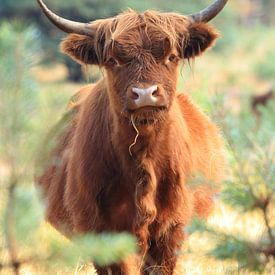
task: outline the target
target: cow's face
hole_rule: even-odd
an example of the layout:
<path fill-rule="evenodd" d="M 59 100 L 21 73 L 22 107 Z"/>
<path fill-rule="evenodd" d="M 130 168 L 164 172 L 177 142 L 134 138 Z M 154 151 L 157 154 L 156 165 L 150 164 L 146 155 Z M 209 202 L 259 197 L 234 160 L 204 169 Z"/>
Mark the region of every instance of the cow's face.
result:
<path fill-rule="evenodd" d="M 127 117 L 135 118 L 145 115 L 145 121 L 152 121 L 150 117 L 156 117 L 156 113 L 163 110 L 169 110 L 175 96 L 177 73 L 177 68 L 180 60 L 193 58 L 199 55 L 212 45 L 217 37 L 216 31 L 206 23 L 219 14 L 229 0 L 216 0 L 206 8 L 196 13 L 185 16 L 178 14 L 146 11 L 142 15 L 130 10 L 116 17 L 89 23 L 76 22 L 61 17 L 51 11 L 42 0 L 37 0 L 40 7 L 49 20 L 61 30 L 71 34 L 63 42 L 61 47 L 64 52 L 79 62 L 86 64 L 96 64 L 105 68 L 107 76 L 106 82 L 111 105 L 118 115 L 122 114 Z"/>
<path fill-rule="evenodd" d="M 99 20 L 94 23 L 97 30 L 96 34 L 93 38 L 86 36 L 73 34 L 68 36 L 62 43 L 62 50 L 77 61 L 87 64 L 96 64 L 105 68 L 107 79 L 109 96 L 116 112 L 128 116 L 132 114 L 147 114 L 147 116 L 153 112 L 155 118 L 158 111 L 168 110 L 172 104 L 175 95 L 178 71 L 177 69 L 181 60 L 193 58 L 203 52 L 210 46 L 211 46 L 217 37 L 216 31 L 206 23 L 192 23 L 185 17 L 176 14 L 149 12 L 140 14 L 130 11 L 120 15 L 113 19 Z M 151 121 L 149 117 L 147 121 Z"/>

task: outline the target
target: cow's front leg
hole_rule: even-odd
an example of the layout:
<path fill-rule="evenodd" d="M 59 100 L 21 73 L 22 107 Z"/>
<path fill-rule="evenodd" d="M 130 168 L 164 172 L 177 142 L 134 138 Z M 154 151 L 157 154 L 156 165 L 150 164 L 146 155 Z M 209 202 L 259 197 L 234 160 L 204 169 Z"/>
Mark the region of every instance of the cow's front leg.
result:
<path fill-rule="evenodd" d="M 149 249 L 147 254 L 146 254 L 144 267 L 143 268 L 143 274 L 166 275 L 172 275 L 176 265 L 177 256 L 177 252 L 181 249 L 181 244 L 184 238 L 183 227 L 181 223 L 170 228 L 168 232 L 167 232 L 157 240 L 153 239 L 151 240 Z"/>
<path fill-rule="evenodd" d="M 96 269 L 98 275 L 140 275 L 140 257 L 137 255 L 130 255 L 122 262 L 118 264 L 115 264 L 104 267 L 102 267 L 95 265 L 95 269 Z"/>
<path fill-rule="evenodd" d="M 114 265 L 116 264 L 104 267 L 99 266 L 95 265 L 95 269 L 96 269 L 98 275 L 124 275 L 125 273 L 123 271 L 122 267 L 119 265 Z"/>

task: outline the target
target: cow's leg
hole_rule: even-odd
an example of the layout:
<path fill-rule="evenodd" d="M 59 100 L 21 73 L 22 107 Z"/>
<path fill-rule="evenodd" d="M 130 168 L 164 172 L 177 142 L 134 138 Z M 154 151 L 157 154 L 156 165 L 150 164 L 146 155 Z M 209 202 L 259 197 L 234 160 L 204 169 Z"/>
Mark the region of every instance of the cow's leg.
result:
<path fill-rule="evenodd" d="M 158 240 L 152 239 L 150 245 L 150 247 L 146 256 L 145 263 L 143 269 L 143 274 L 166 275 L 172 275 L 175 268 L 177 258 L 177 254 L 181 247 L 181 244 L 184 238 L 183 227 L 182 223 L 172 227 L 171 227 L 169 231 Z"/>
<path fill-rule="evenodd" d="M 98 275 L 124 275 L 124 273 L 122 267 L 119 265 L 114 265 L 116 264 L 105 267 L 102 267 L 95 265 L 95 269 L 96 269 Z"/>
<path fill-rule="evenodd" d="M 119 264 L 114 264 L 106 267 L 102 267 L 95 265 L 95 269 L 96 269 L 98 275 L 140 275 L 140 273 L 139 269 L 140 265 L 137 263 L 140 263 L 139 257 L 136 255 L 131 255 L 133 256 L 129 256 L 126 260 Z"/>

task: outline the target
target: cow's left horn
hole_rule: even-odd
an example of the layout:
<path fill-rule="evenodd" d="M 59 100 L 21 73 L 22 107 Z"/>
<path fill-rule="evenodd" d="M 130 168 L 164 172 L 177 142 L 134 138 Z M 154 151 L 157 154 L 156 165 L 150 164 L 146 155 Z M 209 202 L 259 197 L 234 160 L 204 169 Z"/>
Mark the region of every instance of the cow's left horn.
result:
<path fill-rule="evenodd" d="M 95 30 L 92 28 L 91 23 L 84 23 L 76 22 L 65 19 L 61 17 L 49 10 L 42 0 L 37 0 L 37 1 L 41 8 L 44 13 L 53 24 L 63 31 L 67 33 L 74 33 L 84 35 L 92 36 L 95 34 Z"/>
<path fill-rule="evenodd" d="M 206 8 L 197 13 L 192 14 L 188 16 L 193 22 L 207 22 L 213 19 L 224 7 L 228 1 L 229 0 L 216 0 L 215 2 Z"/>

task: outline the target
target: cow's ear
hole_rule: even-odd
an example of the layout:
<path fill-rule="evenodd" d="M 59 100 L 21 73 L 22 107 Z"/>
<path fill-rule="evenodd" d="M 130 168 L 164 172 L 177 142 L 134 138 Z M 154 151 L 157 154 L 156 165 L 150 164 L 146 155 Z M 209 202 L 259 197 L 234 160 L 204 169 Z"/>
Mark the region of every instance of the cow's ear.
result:
<path fill-rule="evenodd" d="M 99 60 L 98 55 L 96 52 L 95 46 L 95 42 L 94 38 L 83 35 L 74 34 L 70 34 L 63 40 L 60 46 L 62 52 L 66 54 L 78 62 L 83 64 L 99 64 Z"/>
<path fill-rule="evenodd" d="M 217 31 L 212 27 L 206 23 L 191 23 L 188 28 L 188 33 L 183 46 L 183 58 L 190 59 L 202 54 L 206 49 L 212 46 L 219 35 Z"/>

